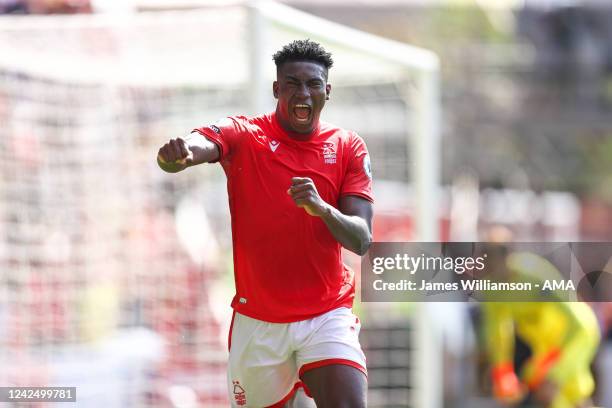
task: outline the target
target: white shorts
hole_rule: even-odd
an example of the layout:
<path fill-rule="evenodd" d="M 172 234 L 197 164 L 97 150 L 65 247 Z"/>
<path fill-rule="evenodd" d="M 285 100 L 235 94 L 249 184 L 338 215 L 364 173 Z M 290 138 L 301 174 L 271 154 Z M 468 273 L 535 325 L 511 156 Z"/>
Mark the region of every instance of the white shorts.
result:
<path fill-rule="evenodd" d="M 302 385 L 300 379 L 303 373 L 312 369 L 333 364 L 345 364 L 356 368 L 367 374 L 365 357 L 358 340 L 360 325 L 359 319 L 347 307 L 341 307 L 311 319 L 289 323 L 270 323 L 254 319 L 238 313 L 234 314 L 229 337 L 229 349 L 228 382 L 231 407 L 282 407 Z"/>

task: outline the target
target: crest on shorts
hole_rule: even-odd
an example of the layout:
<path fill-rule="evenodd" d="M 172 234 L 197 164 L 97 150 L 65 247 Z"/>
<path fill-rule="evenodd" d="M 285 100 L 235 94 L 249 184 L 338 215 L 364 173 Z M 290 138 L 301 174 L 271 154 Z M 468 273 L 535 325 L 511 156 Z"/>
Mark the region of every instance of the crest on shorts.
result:
<path fill-rule="evenodd" d="M 246 406 L 246 398 L 245 391 L 237 380 L 232 380 L 233 386 L 233 393 L 236 404 L 236 405 L 241 406 Z"/>

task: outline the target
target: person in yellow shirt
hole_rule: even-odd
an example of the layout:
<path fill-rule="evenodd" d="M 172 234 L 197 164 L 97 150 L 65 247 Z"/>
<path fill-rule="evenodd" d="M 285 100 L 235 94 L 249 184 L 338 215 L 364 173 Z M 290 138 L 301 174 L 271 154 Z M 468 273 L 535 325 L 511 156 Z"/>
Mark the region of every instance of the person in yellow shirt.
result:
<path fill-rule="evenodd" d="M 590 367 L 598 346 L 600 337 L 598 324 L 592 309 L 584 302 L 566 302 L 553 299 L 546 302 L 523 301 L 511 302 L 483 302 L 483 332 L 491 367 L 493 393 L 496 399 L 510 405 L 519 403 L 529 395 L 532 401 L 545 408 L 583 408 L 592 407 L 590 400 L 595 384 Z M 521 252 L 506 254 L 502 252 L 504 262 L 494 264 L 497 271 L 492 275 L 498 279 L 520 282 L 533 281 L 560 274 L 553 264 L 542 257 L 528 252 Z M 514 358 L 515 334 L 530 347 L 531 356 L 517 375 L 513 362 Z"/>

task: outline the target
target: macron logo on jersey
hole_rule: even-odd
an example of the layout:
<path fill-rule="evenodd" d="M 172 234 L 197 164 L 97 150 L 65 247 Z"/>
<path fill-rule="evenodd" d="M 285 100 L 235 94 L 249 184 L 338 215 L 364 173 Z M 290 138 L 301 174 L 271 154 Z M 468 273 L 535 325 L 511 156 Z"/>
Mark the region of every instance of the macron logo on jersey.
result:
<path fill-rule="evenodd" d="M 278 141 L 272 140 L 270 142 L 269 140 L 269 145 L 273 153 L 274 152 L 275 152 L 278 147 L 279 147 L 280 143 Z"/>

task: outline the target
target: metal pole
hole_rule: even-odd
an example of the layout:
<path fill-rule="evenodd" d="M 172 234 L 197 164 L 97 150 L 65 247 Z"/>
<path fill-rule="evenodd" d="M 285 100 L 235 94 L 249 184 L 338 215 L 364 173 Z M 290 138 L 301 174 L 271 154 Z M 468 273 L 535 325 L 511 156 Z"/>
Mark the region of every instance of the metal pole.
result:
<path fill-rule="evenodd" d="M 260 1 L 255 0 L 248 3 L 247 9 L 248 17 L 247 39 L 248 49 L 249 73 L 248 77 L 249 99 L 249 113 L 253 115 L 262 113 L 269 109 L 269 96 L 271 93 L 271 85 L 266 75 L 265 75 L 268 64 L 272 64 L 268 51 L 266 33 L 266 21 L 260 9 Z"/>
<path fill-rule="evenodd" d="M 417 241 L 439 241 L 439 193 L 440 171 L 440 144 L 439 125 L 440 115 L 439 74 L 437 70 L 424 70 L 418 72 L 418 92 L 422 94 L 414 98 L 416 107 L 416 130 L 409 145 L 411 149 L 409 156 L 415 164 L 413 181 L 416 193 L 416 209 L 415 213 L 416 237 Z"/>

